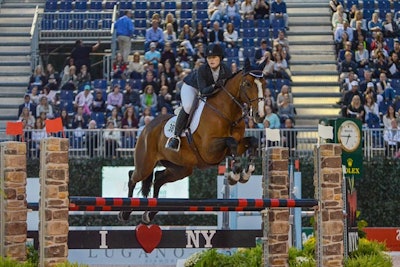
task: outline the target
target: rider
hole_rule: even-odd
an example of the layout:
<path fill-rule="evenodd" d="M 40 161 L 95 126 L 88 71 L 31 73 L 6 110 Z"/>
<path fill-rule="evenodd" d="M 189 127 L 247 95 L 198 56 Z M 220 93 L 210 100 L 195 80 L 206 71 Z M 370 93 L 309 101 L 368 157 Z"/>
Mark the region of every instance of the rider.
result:
<path fill-rule="evenodd" d="M 221 46 L 217 44 L 210 44 L 205 51 L 206 55 L 206 60 L 207 64 L 201 65 L 198 69 L 193 71 L 184 78 L 184 82 L 181 91 L 182 108 L 176 120 L 174 136 L 168 139 L 166 146 L 166 148 L 177 151 L 180 149 L 180 135 L 186 126 L 192 105 L 199 90 L 202 95 L 208 95 L 218 88 L 224 86 L 224 81 L 232 75 L 230 68 L 226 64 L 222 62 L 223 58 L 223 50 Z"/>

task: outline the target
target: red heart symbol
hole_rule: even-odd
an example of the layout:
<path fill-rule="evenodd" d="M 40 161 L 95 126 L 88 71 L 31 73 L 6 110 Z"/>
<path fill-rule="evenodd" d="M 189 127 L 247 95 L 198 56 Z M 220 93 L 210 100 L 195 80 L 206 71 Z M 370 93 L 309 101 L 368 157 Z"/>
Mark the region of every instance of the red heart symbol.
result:
<path fill-rule="evenodd" d="M 162 235 L 162 231 L 160 227 L 157 225 L 149 225 L 149 226 L 142 224 L 141 224 L 136 227 L 136 237 L 139 243 L 142 247 L 146 253 L 151 253 L 157 246 L 160 243 Z"/>

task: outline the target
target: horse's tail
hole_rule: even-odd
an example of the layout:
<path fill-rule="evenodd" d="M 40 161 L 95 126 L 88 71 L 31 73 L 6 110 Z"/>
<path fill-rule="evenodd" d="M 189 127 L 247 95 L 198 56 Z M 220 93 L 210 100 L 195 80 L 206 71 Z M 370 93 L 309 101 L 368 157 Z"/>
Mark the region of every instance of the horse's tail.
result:
<path fill-rule="evenodd" d="M 141 190 L 143 197 L 145 197 L 147 198 L 150 192 L 153 180 L 153 173 L 151 173 L 147 178 L 142 181 L 142 186 Z"/>

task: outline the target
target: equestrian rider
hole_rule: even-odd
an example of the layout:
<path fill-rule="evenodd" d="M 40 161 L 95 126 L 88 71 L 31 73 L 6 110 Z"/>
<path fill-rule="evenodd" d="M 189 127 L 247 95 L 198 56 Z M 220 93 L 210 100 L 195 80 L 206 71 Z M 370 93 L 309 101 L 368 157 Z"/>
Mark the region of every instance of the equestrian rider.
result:
<path fill-rule="evenodd" d="M 194 101 L 199 92 L 203 95 L 208 95 L 214 92 L 218 88 L 222 87 L 226 79 L 232 75 L 230 68 L 226 64 L 222 62 L 223 58 L 223 50 L 221 46 L 217 44 L 210 44 L 205 51 L 207 64 L 201 65 L 198 69 L 193 71 L 186 76 L 181 90 L 181 95 L 182 107 L 176 121 L 174 136 L 168 139 L 166 146 L 166 148 L 176 151 L 179 151 L 180 147 L 180 136 L 187 124 L 189 115 Z"/>

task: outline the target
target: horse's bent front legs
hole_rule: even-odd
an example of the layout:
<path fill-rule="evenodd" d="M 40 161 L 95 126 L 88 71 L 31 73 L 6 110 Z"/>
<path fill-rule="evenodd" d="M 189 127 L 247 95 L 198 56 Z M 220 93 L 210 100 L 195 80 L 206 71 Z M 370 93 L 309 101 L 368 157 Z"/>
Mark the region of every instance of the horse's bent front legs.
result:
<path fill-rule="evenodd" d="M 246 183 L 249 179 L 252 173 L 254 172 L 255 168 L 255 163 L 254 161 L 255 159 L 258 146 L 258 140 L 256 137 L 250 136 L 251 137 L 246 137 L 241 140 L 240 141 L 238 145 L 238 154 L 242 154 L 246 152 L 246 150 L 249 150 L 249 159 L 247 167 L 242 173 L 240 177 L 239 182 L 244 183 Z"/>
<path fill-rule="evenodd" d="M 238 150 L 238 142 L 232 137 L 227 137 L 229 138 L 225 138 L 225 142 L 226 146 L 230 149 L 230 153 L 233 158 L 232 167 L 231 166 L 232 171 L 228 174 L 228 178 L 229 184 L 233 185 L 237 183 L 240 179 L 240 176 L 242 171 L 241 158 L 239 157 Z"/>

